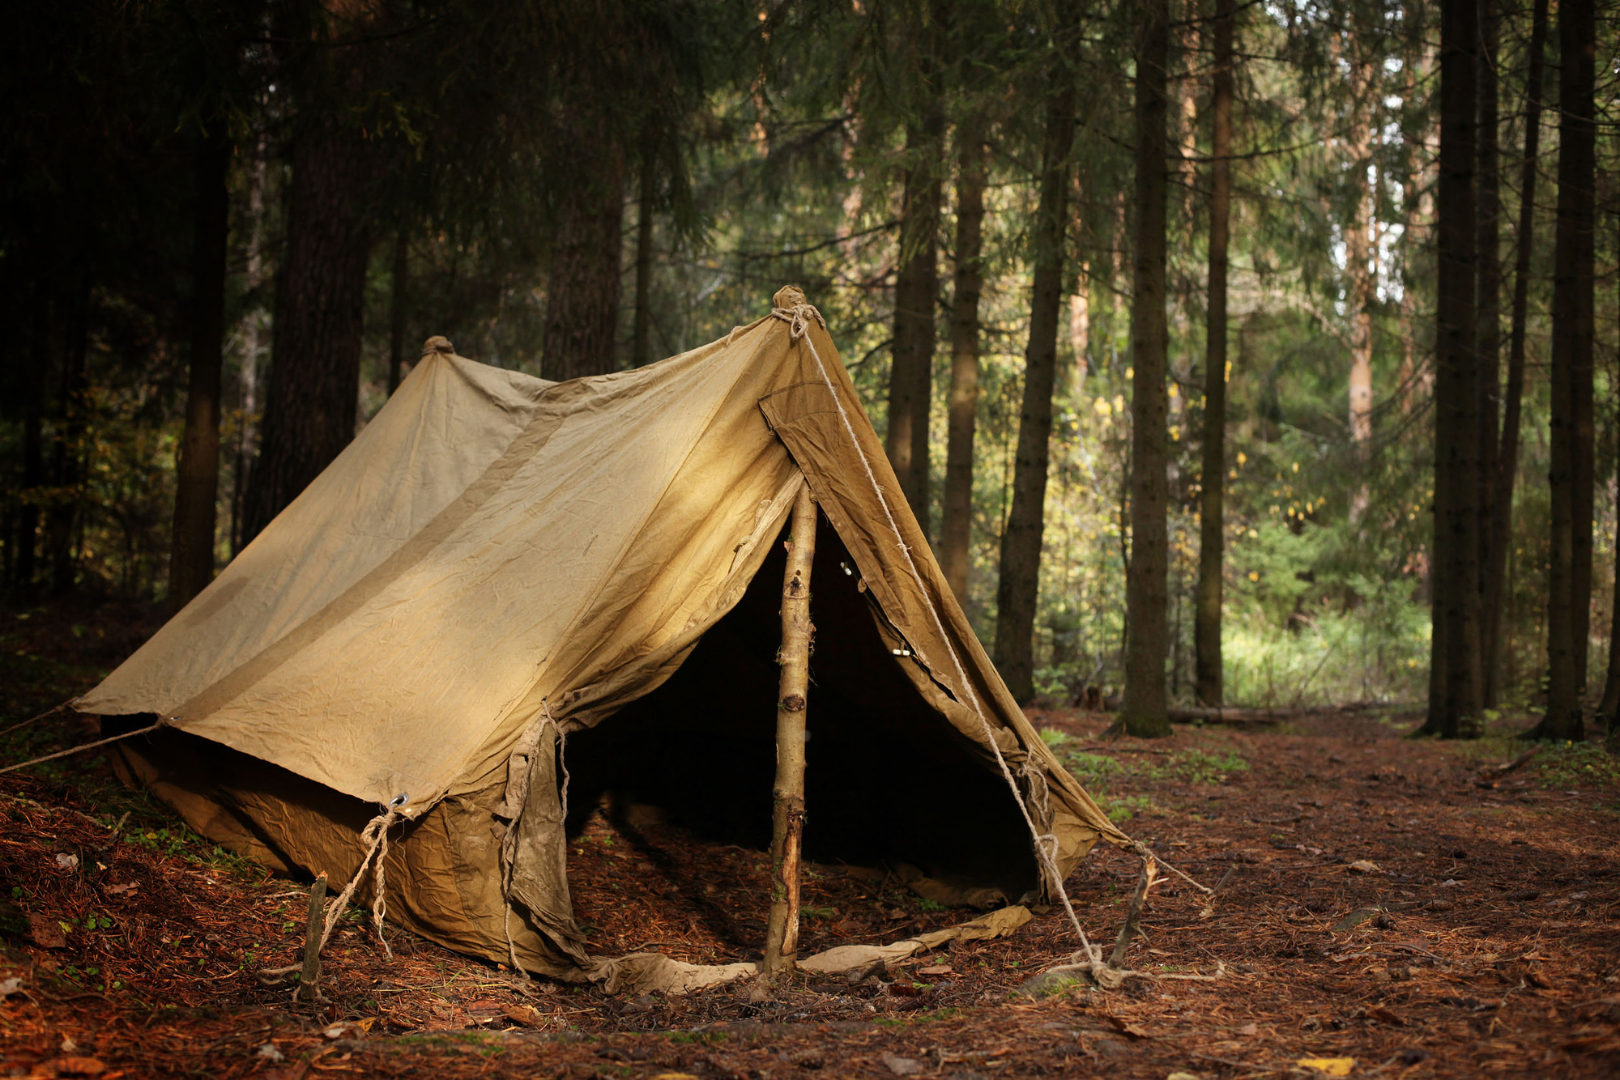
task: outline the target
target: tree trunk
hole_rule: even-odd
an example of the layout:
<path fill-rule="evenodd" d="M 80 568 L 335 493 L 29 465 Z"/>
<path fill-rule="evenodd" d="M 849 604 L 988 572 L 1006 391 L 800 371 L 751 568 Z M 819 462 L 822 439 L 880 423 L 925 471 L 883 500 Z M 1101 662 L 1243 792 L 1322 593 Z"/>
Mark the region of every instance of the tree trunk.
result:
<path fill-rule="evenodd" d="M 621 267 L 625 162 L 616 127 L 586 79 L 572 81 L 560 137 L 568 144 L 560 149 L 556 159 L 567 164 L 558 179 L 561 188 L 550 271 L 542 360 L 542 376 L 559 381 L 617 370 L 617 326 L 622 290 Z"/>
<path fill-rule="evenodd" d="M 960 604 L 967 605 L 972 513 L 973 456 L 979 373 L 979 308 L 983 275 L 981 259 L 984 210 L 983 197 L 986 177 L 984 145 L 975 126 L 967 125 L 959 130 L 956 241 L 951 338 L 952 360 L 948 411 L 947 454 L 940 558 L 947 581 Z"/>
<path fill-rule="evenodd" d="M 231 558 L 246 544 L 243 533 L 250 470 L 255 456 L 261 331 L 260 315 L 256 307 L 263 271 L 264 197 L 267 169 L 265 133 L 261 130 L 257 137 L 247 195 L 249 227 L 250 231 L 243 284 L 244 294 L 255 304 L 242 316 L 242 344 L 238 388 L 238 427 L 234 458 L 230 532 Z"/>
<path fill-rule="evenodd" d="M 178 611 L 209 584 L 213 577 L 218 494 L 221 369 L 223 360 L 229 207 L 228 185 L 232 148 L 223 120 L 214 122 L 213 129 L 197 141 L 195 171 L 196 182 L 192 268 L 193 286 L 189 378 L 185 425 L 178 454 L 176 491 L 169 571 L 169 610 Z"/>
<path fill-rule="evenodd" d="M 1435 494 L 1431 667 L 1431 698 L 1424 730 L 1448 738 L 1476 735 L 1480 709 L 1478 524 L 1476 512 L 1479 466 L 1478 363 L 1475 354 L 1475 149 L 1478 22 L 1477 0 L 1445 0 L 1441 11 L 1440 86 L 1441 101 L 1437 239 Z"/>
<path fill-rule="evenodd" d="M 1525 125 L 1508 362 L 1500 437 L 1498 441 L 1496 467 L 1482 605 L 1484 628 L 1482 664 L 1485 674 L 1483 706 L 1494 709 L 1502 691 L 1498 660 L 1502 648 L 1504 587 L 1511 540 L 1512 506 L 1517 473 L 1519 433 L 1525 373 L 1528 291 L 1533 246 L 1544 60 L 1549 0 L 1535 0 L 1526 84 Z"/>
<path fill-rule="evenodd" d="M 1561 0 L 1558 18 L 1560 50 L 1560 128 L 1551 364 L 1552 396 L 1550 492 L 1552 526 L 1547 614 L 1549 663 L 1548 712 L 1532 734 L 1548 739 L 1581 739 L 1584 735 L 1581 700 L 1589 616 L 1592 486 L 1591 400 L 1594 302 L 1594 227 L 1595 142 L 1593 125 L 1595 13 L 1591 0 Z"/>
<path fill-rule="evenodd" d="M 1501 392 L 1500 363 L 1501 328 L 1500 189 L 1499 175 L 1497 50 L 1499 34 L 1499 17 L 1496 0 L 1478 0 L 1479 52 L 1477 63 L 1478 119 L 1477 135 L 1476 272 L 1476 348 L 1479 370 L 1477 401 L 1479 453 L 1479 468 L 1476 505 L 1481 597 L 1480 620 L 1481 675 L 1480 704 L 1485 707 L 1485 686 L 1492 681 L 1485 666 L 1487 643 L 1494 633 L 1496 615 L 1483 605 L 1484 579 L 1491 561 L 1492 533 L 1499 476 L 1498 410 Z"/>
<path fill-rule="evenodd" d="M 390 341 L 388 391 L 389 396 L 397 389 L 402 379 L 407 339 L 409 288 L 409 227 L 402 221 L 395 236 L 390 286 Z"/>
<path fill-rule="evenodd" d="M 77 562 L 73 545 L 74 528 L 81 500 L 81 485 L 84 475 L 83 442 L 87 379 L 88 320 L 91 284 L 87 276 L 78 276 L 70 285 L 61 305 L 61 341 L 62 377 L 59 412 L 60 418 L 54 442 L 53 485 L 60 494 L 46 516 L 46 537 L 50 559 L 52 592 L 61 596 L 75 585 Z"/>
<path fill-rule="evenodd" d="M 1223 703 L 1222 619 L 1224 552 L 1224 512 L 1227 339 L 1227 284 L 1230 196 L 1231 117 L 1233 102 L 1234 0 L 1218 0 L 1213 30 L 1214 54 L 1211 107 L 1213 116 L 1209 243 L 1204 425 L 1202 453 L 1199 574 L 1195 620 L 1196 675 L 1195 692 L 1199 704 L 1219 708 Z"/>
<path fill-rule="evenodd" d="M 1167 370 L 1166 96 L 1169 23 L 1168 0 L 1143 0 L 1136 41 L 1136 220 L 1131 331 L 1133 365 L 1131 496 L 1131 556 L 1125 588 L 1130 630 L 1126 657 L 1124 696 L 1118 728 L 1134 736 L 1163 736 L 1170 732 L 1165 674 L 1168 647 L 1167 604 L 1168 417 Z"/>
<path fill-rule="evenodd" d="M 634 313 L 632 344 L 632 366 L 644 366 L 653 360 L 650 337 L 650 283 L 653 259 L 653 213 L 656 194 L 655 142 L 650 123 L 642 135 L 639 165 L 639 183 L 637 213 L 637 241 L 635 258 Z"/>
<path fill-rule="evenodd" d="M 272 354 L 261 433 L 261 452 L 252 475 L 243 540 L 248 543 L 343 450 L 355 433 L 363 309 L 370 236 L 366 220 L 366 197 L 374 172 L 374 154 L 370 144 L 329 116 L 314 120 L 294 143 L 285 250 L 276 290 Z"/>
<path fill-rule="evenodd" d="M 1378 113 L 1377 82 L 1370 66 L 1352 60 L 1352 133 L 1347 141 L 1350 154 L 1352 207 L 1345 224 L 1346 270 L 1346 314 L 1349 320 L 1351 361 L 1348 376 L 1348 426 L 1357 461 L 1364 478 L 1372 435 L 1372 382 L 1374 271 L 1372 265 L 1370 231 L 1376 215 L 1376 195 L 1366 177 L 1372 163 L 1371 144 Z M 1368 502 L 1367 484 L 1363 478 L 1351 495 L 1349 519 L 1358 522 Z"/>
<path fill-rule="evenodd" d="M 1033 635 L 1038 593 L 1059 320 L 1061 312 L 1067 198 L 1071 175 L 1069 161 L 1076 126 L 1072 74 L 1060 61 L 1052 66 L 1054 80 L 1047 97 L 1039 206 L 1033 228 L 1034 268 L 1029 332 L 1011 502 L 1001 542 L 994 649 L 995 663 L 1015 699 L 1026 702 L 1034 693 Z"/>
<path fill-rule="evenodd" d="M 46 483 L 44 445 L 44 416 L 47 406 L 47 377 L 52 367 L 50 342 L 52 328 L 50 291 L 43 281 L 35 281 L 31 290 L 32 310 L 30 353 L 24 376 L 27 396 L 23 438 L 23 483 L 16 523 L 13 588 L 17 596 L 24 601 L 33 600 L 36 590 L 38 535 L 42 512 L 39 496 Z"/>
<path fill-rule="evenodd" d="M 800 858 L 805 811 L 804 782 L 809 658 L 815 629 L 810 608 L 811 576 L 816 544 L 818 510 L 807 485 L 801 485 L 794 507 L 782 590 L 779 695 L 777 706 L 776 769 L 773 793 L 772 863 L 772 894 L 762 968 L 773 977 L 792 970 L 797 952 L 799 928 Z"/>
<path fill-rule="evenodd" d="M 898 273 L 894 289 L 893 360 L 890 383 L 886 450 L 906 498 L 925 535 L 929 532 L 929 427 L 936 307 L 938 298 L 937 239 L 942 198 L 941 167 L 944 120 L 942 108 L 937 101 L 929 106 L 921 122 L 907 124 L 907 165 L 905 173 Z"/>

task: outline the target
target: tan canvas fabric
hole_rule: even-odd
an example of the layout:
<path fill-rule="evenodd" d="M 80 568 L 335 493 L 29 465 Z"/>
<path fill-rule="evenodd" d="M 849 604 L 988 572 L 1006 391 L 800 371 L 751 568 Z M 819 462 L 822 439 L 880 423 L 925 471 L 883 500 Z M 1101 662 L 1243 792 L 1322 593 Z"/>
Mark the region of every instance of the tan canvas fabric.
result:
<path fill-rule="evenodd" d="M 516 827 L 511 893 L 519 900 L 514 942 L 525 964 L 541 971 L 579 967 L 583 955 L 568 900 L 562 819 L 548 755 L 555 736 L 592 727 L 669 679 L 708 629 L 740 601 L 784 523 L 797 487 L 806 481 L 876 598 L 878 627 L 916 691 L 997 771 L 993 739 L 1040 829 L 1056 837 L 1065 874 L 1100 839 L 1128 842 L 1046 749 L 990 665 L 910 514 L 829 336 L 818 324 L 797 341 L 782 318 L 766 318 L 715 343 L 639 370 L 553 384 L 444 355 L 425 360 L 350 448 L 194 601 L 78 706 L 105 715 L 153 712 L 175 718 L 172 726 L 354 800 L 351 823 L 267 785 L 218 792 L 187 815 L 302 869 L 353 869 L 337 856 L 379 804 L 403 798 L 404 831 L 390 851 L 390 910 L 429 937 L 495 960 L 507 957 L 500 846 Z M 530 788 L 521 806 L 505 805 L 520 776 Z"/>

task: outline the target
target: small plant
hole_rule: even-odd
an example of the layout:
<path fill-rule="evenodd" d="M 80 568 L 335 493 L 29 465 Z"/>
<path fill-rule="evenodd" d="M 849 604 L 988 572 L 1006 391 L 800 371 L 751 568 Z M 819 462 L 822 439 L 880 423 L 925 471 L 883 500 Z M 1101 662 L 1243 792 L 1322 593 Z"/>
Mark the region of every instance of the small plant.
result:
<path fill-rule="evenodd" d="M 1218 784 L 1224 782 L 1231 774 L 1247 770 L 1249 766 L 1241 756 L 1232 751 L 1217 754 L 1198 749 L 1190 749 L 1172 755 L 1163 769 L 1156 772 L 1196 784 Z"/>
<path fill-rule="evenodd" d="M 1144 795 L 1122 797 L 1110 800 L 1107 812 L 1109 819 L 1117 824 L 1129 820 L 1135 815 L 1148 812 L 1153 806 L 1151 798 Z"/>
<path fill-rule="evenodd" d="M 937 912 L 946 910 L 945 905 L 928 898 L 921 898 L 918 903 L 919 910 L 926 912 Z"/>

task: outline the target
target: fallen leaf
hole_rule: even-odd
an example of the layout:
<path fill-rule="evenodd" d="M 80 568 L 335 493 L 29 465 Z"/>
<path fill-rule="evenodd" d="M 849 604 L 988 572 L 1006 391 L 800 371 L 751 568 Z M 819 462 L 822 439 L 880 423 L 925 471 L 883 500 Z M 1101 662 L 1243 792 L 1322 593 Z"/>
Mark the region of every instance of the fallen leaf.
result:
<path fill-rule="evenodd" d="M 10 979 L 0 980 L 0 999 L 8 997 L 22 993 L 22 980 L 19 978 L 8 978 Z"/>
<path fill-rule="evenodd" d="M 1118 1031 L 1135 1039 L 1144 1039 L 1150 1037 L 1149 1033 L 1140 1027 L 1127 1021 L 1123 1017 L 1113 1016 L 1106 1017 Z"/>
<path fill-rule="evenodd" d="M 105 890 L 108 895 L 121 895 L 135 890 L 139 888 L 139 883 L 122 883 L 124 884 L 108 885 Z"/>
<path fill-rule="evenodd" d="M 883 1062 L 894 1075 L 901 1076 L 910 1076 L 919 1075 L 925 1070 L 922 1062 L 916 1059 L 898 1056 L 884 1051 L 880 1056 Z"/>
<path fill-rule="evenodd" d="M 1377 864 L 1369 860 L 1358 860 L 1349 864 L 1349 869 L 1359 873 L 1374 873 L 1380 870 Z M 1340 1060 L 1338 1059 L 1320 1059 L 1323 1060 Z"/>
<path fill-rule="evenodd" d="M 1201 1080 L 1198 1074 L 1184 1071 L 1176 1071 L 1167 1075 L 1166 1080 Z"/>
<path fill-rule="evenodd" d="M 98 1076 L 105 1072 L 106 1068 L 105 1064 L 97 1058 L 80 1056 L 63 1056 L 44 1063 L 40 1068 L 47 1075 L 73 1077 L 89 1077 Z"/>
<path fill-rule="evenodd" d="M 28 917 L 30 928 L 29 935 L 32 941 L 41 948 L 58 949 L 65 948 L 67 944 L 66 937 L 59 923 L 46 916 L 31 913 Z"/>
<path fill-rule="evenodd" d="M 656 1075 L 652 1080 L 700 1080 L 693 1074 L 682 1072 L 664 1072 Z"/>
<path fill-rule="evenodd" d="M 1390 1009 L 1380 1006 L 1375 1006 L 1367 1010 L 1368 1017 L 1393 1026 L 1404 1026 L 1405 1020 Z"/>
<path fill-rule="evenodd" d="M 1235 1034 L 1247 1037 L 1251 1037 L 1257 1035 L 1258 1031 L 1258 1026 L 1254 1023 L 1249 1023 L 1235 1030 Z"/>
<path fill-rule="evenodd" d="M 545 1016 L 532 1006 L 508 1004 L 503 1007 L 502 1014 L 505 1018 L 515 1023 L 526 1026 L 536 1026 L 544 1022 Z"/>
<path fill-rule="evenodd" d="M 77 868 L 79 861 L 78 855 L 63 853 L 55 855 L 55 861 L 59 868 L 69 870 Z"/>
<path fill-rule="evenodd" d="M 277 1063 L 285 1060 L 284 1054 L 272 1043 L 265 1043 L 259 1047 L 256 1053 L 256 1057 L 261 1058 L 273 1063 Z"/>
<path fill-rule="evenodd" d="M 953 968 L 948 964 L 935 964 L 918 969 L 917 974 L 927 976 L 939 976 L 951 974 Z"/>
<path fill-rule="evenodd" d="M 1302 1058 L 1297 1060 L 1296 1064 L 1301 1067 L 1315 1070 L 1329 1076 L 1338 1077 L 1346 1077 L 1350 1075 L 1356 1063 L 1354 1058 Z"/>

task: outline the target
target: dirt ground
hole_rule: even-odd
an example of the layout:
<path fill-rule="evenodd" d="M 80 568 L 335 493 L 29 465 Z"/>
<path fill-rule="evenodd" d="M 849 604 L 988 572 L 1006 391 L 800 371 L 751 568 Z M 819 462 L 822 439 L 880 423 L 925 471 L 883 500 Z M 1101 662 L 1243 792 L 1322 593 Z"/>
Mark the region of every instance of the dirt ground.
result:
<path fill-rule="evenodd" d="M 772 1078 L 831 1076 L 1226 1078 L 1278 1075 L 1613 1077 L 1620 1071 L 1620 766 L 1594 746 L 1548 748 L 1512 774 L 1482 782 L 1480 772 L 1521 752 L 1507 737 L 1529 718 L 1499 720 L 1494 737 L 1469 745 L 1407 740 L 1415 713 L 1361 709 L 1308 714 L 1262 729 L 1180 728 L 1166 741 L 1099 740 L 1107 717 L 1061 709 L 1031 715 L 1128 833 L 1219 894 L 1212 903 L 1173 875 L 1154 888 L 1127 962 L 1139 974 L 1111 992 L 1039 975 L 1078 948 L 1062 910 L 1045 910 L 1009 939 L 956 945 L 862 980 L 803 978 L 781 989 L 746 983 L 673 998 L 625 998 L 516 977 L 388 928 L 391 961 L 359 919 L 346 920 L 324 955 L 326 1006 L 303 1008 L 254 973 L 294 962 L 302 941 L 306 890 L 194 838 L 164 806 L 118 787 L 95 753 L 0 777 L 0 1077 L 211 1076 L 295 1080 L 318 1075 L 483 1077 Z M 598 817 L 568 852 L 577 912 L 594 951 L 609 955 L 646 948 L 701 962 L 753 958 L 762 939 L 767 891 L 761 852 L 705 844 L 669 825 L 615 826 Z M 86 606 L 0 613 L 0 765 L 91 739 L 93 720 L 60 716 L 6 731 L 5 727 L 89 686 L 153 627 L 148 611 Z M 893 880 L 845 867 L 818 866 L 806 876 L 804 949 L 897 940 L 973 917 L 919 900 Z M 1092 939 L 1112 942 L 1141 866 L 1135 855 L 1099 849 L 1066 884 Z"/>

